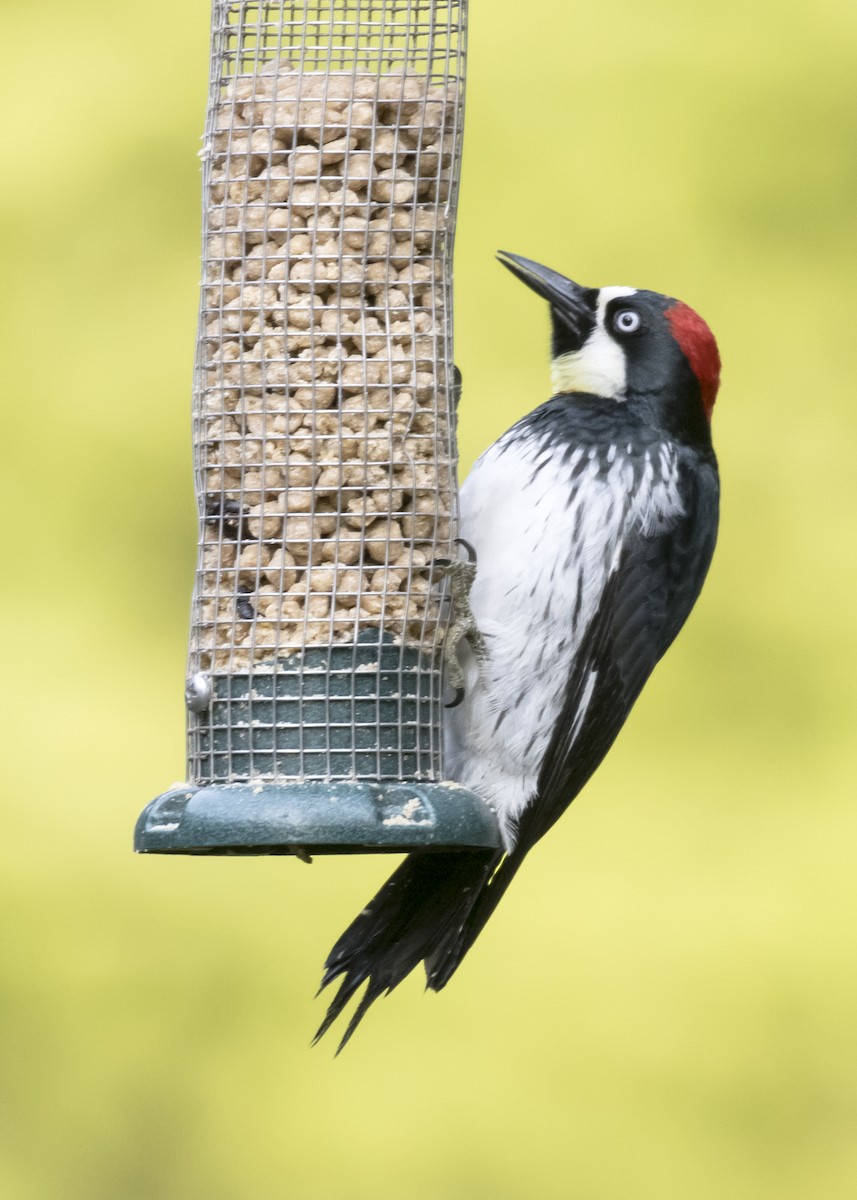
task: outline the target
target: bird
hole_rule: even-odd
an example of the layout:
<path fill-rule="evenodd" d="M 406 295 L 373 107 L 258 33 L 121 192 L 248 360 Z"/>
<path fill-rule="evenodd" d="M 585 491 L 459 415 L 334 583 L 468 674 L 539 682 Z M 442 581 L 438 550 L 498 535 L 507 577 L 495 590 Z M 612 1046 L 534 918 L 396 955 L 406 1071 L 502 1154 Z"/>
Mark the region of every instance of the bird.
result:
<path fill-rule="evenodd" d="M 710 425 L 722 369 L 717 343 L 707 323 L 688 304 L 652 291 L 621 286 L 588 288 L 528 258 L 500 251 L 498 260 L 550 306 L 552 396 L 515 423 L 479 457 L 460 490 L 460 536 L 476 557 L 468 613 L 481 636 L 458 646 L 464 697 L 443 716 L 446 776 L 476 792 L 493 808 L 500 826 L 502 848 L 412 852 L 343 934 L 326 959 L 321 990 L 338 979 L 341 983 L 314 1040 L 323 1035 L 363 984 L 367 983 L 338 1048 L 345 1046 L 372 1003 L 423 962 L 429 990 L 446 986 L 502 898 L 529 851 L 570 805 L 607 754 L 651 672 L 676 637 L 696 602 L 709 568 L 717 536 L 720 487 Z"/>

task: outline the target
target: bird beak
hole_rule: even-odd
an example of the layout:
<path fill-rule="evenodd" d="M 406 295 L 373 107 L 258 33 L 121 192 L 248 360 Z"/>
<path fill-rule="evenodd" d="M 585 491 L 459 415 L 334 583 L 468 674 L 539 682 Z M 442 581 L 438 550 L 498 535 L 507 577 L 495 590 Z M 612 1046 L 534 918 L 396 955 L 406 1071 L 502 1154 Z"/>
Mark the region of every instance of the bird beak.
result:
<path fill-rule="evenodd" d="M 569 337 L 581 347 L 594 327 L 598 290 L 584 287 L 548 268 L 524 257 L 499 250 L 497 259 L 520 280 L 549 302 L 556 317 L 560 319 L 565 329 L 565 350 L 574 349 L 574 345 L 568 345 Z"/>

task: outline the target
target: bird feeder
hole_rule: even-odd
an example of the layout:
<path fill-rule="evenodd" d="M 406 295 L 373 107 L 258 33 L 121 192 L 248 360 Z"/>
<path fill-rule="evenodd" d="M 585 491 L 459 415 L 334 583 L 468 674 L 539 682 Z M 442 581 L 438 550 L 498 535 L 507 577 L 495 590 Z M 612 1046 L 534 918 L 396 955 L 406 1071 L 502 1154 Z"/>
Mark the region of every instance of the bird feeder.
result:
<path fill-rule="evenodd" d="M 203 266 L 193 408 L 194 459 L 200 523 L 187 681 L 188 781 L 152 801 L 137 822 L 135 849 L 145 852 L 298 854 L 500 844 L 495 818 L 478 796 L 442 777 L 443 641 L 451 619 L 438 566 L 456 558 L 456 376 L 452 363 L 452 253 L 463 119 L 466 0 L 306 0 L 276 3 L 214 0 L 210 91 L 203 150 Z"/>

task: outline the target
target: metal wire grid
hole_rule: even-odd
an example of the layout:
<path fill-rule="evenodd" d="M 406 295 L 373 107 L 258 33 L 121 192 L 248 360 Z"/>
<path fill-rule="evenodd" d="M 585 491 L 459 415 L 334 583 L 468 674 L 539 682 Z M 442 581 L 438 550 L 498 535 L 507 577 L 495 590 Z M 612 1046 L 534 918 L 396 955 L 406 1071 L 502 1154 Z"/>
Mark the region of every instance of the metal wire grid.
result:
<path fill-rule="evenodd" d="M 464 34 L 465 5 L 459 0 L 307 0 L 235 3 L 214 1 L 214 32 L 227 35 L 220 47 L 220 79 L 236 74 L 252 74 L 259 61 L 286 56 L 298 60 L 304 70 L 349 70 L 356 64 L 374 71 L 380 62 L 391 70 L 406 68 L 422 74 L 460 78 L 454 64 L 442 63 L 447 50 L 463 59 L 463 44 L 457 40 Z"/>
<path fill-rule="evenodd" d="M 312 0 L 306 3 L 230 3 L 214 0 L 211 87 L 204 148 L 204 270 L 195 384 L 194 436 L 201 528 L 189 665 L 192 676 L 212 679 L 212 703 L 189 719 L 189 775 L 196 782 L 283 777 L 434 780 L 440 777 L 440 600 L 430 565 L 451 555 L 455 515 L 455 404 L 453 392 L 451 264 L 463 113 L 465 6 L 452 0 Z"/>

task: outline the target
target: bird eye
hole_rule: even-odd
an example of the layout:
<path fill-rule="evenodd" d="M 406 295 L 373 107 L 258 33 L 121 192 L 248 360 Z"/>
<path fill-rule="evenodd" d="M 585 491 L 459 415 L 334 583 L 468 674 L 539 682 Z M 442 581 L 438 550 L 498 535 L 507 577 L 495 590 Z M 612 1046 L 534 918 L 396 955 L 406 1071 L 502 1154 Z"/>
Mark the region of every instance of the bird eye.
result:
<path fill-rule="evenodd" d="M 620 308 L 613 316 L 613 326 L 616 332 L 622 334 L 632 334 L 638 331 L 642 326 L 641 318 L 638 312 L 633 309 L 627 308 Z"/>

